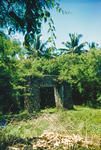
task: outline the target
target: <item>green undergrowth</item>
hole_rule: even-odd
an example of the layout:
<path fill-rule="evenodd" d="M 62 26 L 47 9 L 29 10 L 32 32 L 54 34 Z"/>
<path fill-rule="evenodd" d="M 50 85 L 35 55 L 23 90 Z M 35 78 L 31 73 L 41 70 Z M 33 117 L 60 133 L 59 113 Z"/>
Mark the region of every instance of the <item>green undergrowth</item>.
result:
<path fill-rule="evenodd" d="M 94 109 L 82 107 L 76 107 L 75 110 L 67 111 L 60 111 L 59 115 L 59 119 L 61 123 L 65 128 L 66 130 L 67 128 L 67 132 L 74 133 L 74 134 L 78 134 L 86 136 L 88 136 L 86 135 L 90 136 L 94 135 L 99 136 L 101 135 L 101 110 L 99 109 Z"/>
<path fill-rule="evenodd" d="M 94 109 L 85 107 L 77 106 L 73 109 L 75 110 L 60 110 L 55 108 L 45 109 L 37 113 L 30 114 L 27 112 L 26 111 L 16 115 L 7 115 L 3 117 L 5 117 L 7 121 L 7 125 L 5 127 L 1 127 L 0 130 L 0 146 L 4 147 L 3 146 L 3 143 L 6 143 L 8 145 L 17 140 L 17 139 L 21 139 L 25 141 L 28 141 L 28 139 L 32 139 L 34 137 L 38 137 L 43 133 L 47 131 L 48 132 L 52 132 L 50 131 L 63 133 L 70 135 L 79 135 L 85 138 L 89 138 L 94 141 L 94 142 L 99 144 L 101 135 L 101 110 L 99 109 Z"/>

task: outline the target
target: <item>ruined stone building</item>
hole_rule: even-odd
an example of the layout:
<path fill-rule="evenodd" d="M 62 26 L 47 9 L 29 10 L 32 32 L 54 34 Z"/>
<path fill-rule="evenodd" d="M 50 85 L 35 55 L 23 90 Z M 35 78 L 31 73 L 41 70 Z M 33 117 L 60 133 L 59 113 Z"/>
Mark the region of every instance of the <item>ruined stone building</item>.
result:
<path fill-rule="evenodd" d="M 69 109 L 73 107 L 72 96 L 71 92 L 71 88 L 69 84 L 66 82 L 59 83 L 58 79 L 57 81 L 57 76 L 52 76 L 46 75 L 48 76 L 40 77 L 41 78 L 36 77 L 32 77 L 30 85 L 30 96 L 31 94 L 30 101 L 30 105 L 31 105 L 33 110 L 39 110 L 45 108 L 54 107 L 61 108 L 65 108 Z"/>

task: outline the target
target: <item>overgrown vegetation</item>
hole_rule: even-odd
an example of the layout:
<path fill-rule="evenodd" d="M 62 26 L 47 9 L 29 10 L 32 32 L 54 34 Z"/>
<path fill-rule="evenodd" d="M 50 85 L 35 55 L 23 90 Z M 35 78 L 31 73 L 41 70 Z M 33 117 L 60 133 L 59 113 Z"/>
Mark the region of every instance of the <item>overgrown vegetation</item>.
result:
<path fill-rule="evenodd" d="M 55 36 L 55 30 L 54 23 L 51 16 L 50 9 L 55 8 L 59 12 L 64 12 L 60 7 L 59 3 L 54 0 L 43 1 L 39 0 L 38 1 L 34 0 L 26 1 L 20 0 L 19 2 L 15 0 L 14 1 L 10 0 L 9 1 L 1 0 L 0 3 L 1 14 L 0 17 L 0 25 L 1 29 L 7 29 L 10 34 L 17 31 L 24 33 L 24 42 L 22 47 L 18 41 L 11 40 L 7 35 L 0 31 L 0 110 L 2 113 L 11 112 L 19 112 L 19 110 L 25 109 L 25 98 L 30 99 L 29 84 L 31 77 L 41 77 L 44 75 L 56 75 L 59 82 L 65 81 L 69 82 L 72 88 L 72 93 L 74 104 L 82 104 L 97 108 L 101 106 L 101 93 L 100 95 L 101 87 L 101 50 L 96 43 L 92 42 L 92 43 L 85 42 L 79 43 L 82 36 L 81 34 L 69 34 L 70 40 L 62 43 L 67 47 L 64 49 L 57 49 L 54 42 Z M 41 27 L 43 20 L 48 23 L 49 27 L 49 31 L 51 31 L 52 35 L 44 44 L 40 39 L 41 35 Z M 85 44 L 89 46 L 89 51 L 85 50 Z M 49 43 L 54 43 L 52 45 Z"/>
<path fill-rule="evenodd" d="M 92 49 L 88 52 L 82 53 L 83 54 L 79 55 L 76 53 L 65 54 L 58 56 L 57 57 L 48 59 L 43 57 L 42 58 L 38 57 L 33 58 L 33 57 L 28 58 L 27 59 L 23 53 L 23 51 L 18 43 L 14 42 L 9 39 L 6 39 L 1 33 L 0 40 L 0 44 L 1 42 L 0 49 L 1 49 L 0 56 L 0 96 L 0 104 L 1 102 L 0 108 L 1 112 L 5 113 L 6 112 L 17 112 L 20 110 L 24 109 L 24 100 L 25 96 L 30 97 L 30 94 L 28 90 L 28 79 L 29 81 L 31 76 L 36 77 L 41 77 L 44 75 L 56 75 L 59 82 L 67 81 L 71 85 L 72 89 L 72 94 L 74 102 L 74 104 L 84 104 L 84 105 L 96 108 L 101 106 L 101 92 L 100 94 L 101 88 L 101 50 L 99 49 Z"/>

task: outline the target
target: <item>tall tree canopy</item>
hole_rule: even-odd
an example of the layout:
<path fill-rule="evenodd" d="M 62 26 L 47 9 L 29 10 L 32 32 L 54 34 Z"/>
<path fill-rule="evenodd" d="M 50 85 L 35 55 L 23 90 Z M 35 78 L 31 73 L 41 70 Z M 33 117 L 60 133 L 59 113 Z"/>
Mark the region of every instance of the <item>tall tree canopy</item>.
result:
<path fill-rule="evenodd" d="M 25 43 L 27 46 L 31 39 L 33 39 L 33 38 L 35 34 L 39 34 L 41 31 L 41 26 L 43 19 L 46 23 L 47 21 L 47 19 L 50 18 L 50 12 L 49 12 L 51 8 L 55 8 L 53 7 L 59 8 L 59 4 L 55 1 L 57 0 L 0 0 L 0 27 L 3 28 L 7 28 L 9 31 L 9 33 L 13 31 L 22 31 L 25 36 Z"/>

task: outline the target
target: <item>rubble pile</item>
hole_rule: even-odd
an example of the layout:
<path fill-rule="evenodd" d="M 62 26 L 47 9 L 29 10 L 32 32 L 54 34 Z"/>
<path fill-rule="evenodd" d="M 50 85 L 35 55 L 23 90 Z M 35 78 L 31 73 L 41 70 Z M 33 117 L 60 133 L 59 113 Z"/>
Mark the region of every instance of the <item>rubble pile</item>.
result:
<path fill-rule="evenodd" d="M 95 146 L 95 142 L 94 144 L 93 141 L 87 138 L 80 137 L 79 135 L 69 135 L 60 133 L 50 132 L 49 133 L 48 131 L 44 133 L 40 136 L 32 139 L 30 145 L 22 144 L 18 144 L 14 146 L 11 146 L 7 149 L 10 150 L 81 150 L 83 148 L 85 150 L 96 150 L 94 149 L 100 150 L 101 147 L 100 146 L 97 142 Z"/>
<path fill-rule="evenodd" d="M 65 135 L 57 133 L 51 132 L 47 132 L 43 134 L 42 134 L 37 142 L 33 144 L 33 149 L 36 150 L 46 150 L 44 149 L 49 150 L 68 150 L 72 148 L 83 147 L 92 147 L 93 145 L 94 144 L 90 141 L 84 139 L 78 135 L 74 135 L 70 136 L 71 135 Z"/>

